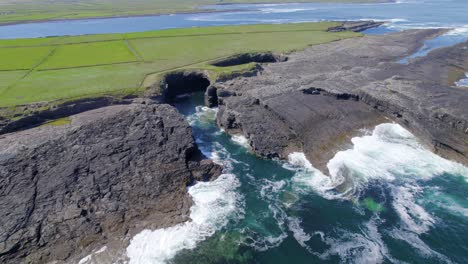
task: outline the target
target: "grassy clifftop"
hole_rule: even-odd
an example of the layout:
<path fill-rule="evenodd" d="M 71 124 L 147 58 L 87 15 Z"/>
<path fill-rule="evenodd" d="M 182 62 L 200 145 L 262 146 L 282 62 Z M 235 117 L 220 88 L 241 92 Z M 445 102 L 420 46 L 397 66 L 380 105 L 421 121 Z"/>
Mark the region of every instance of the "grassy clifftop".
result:
<path fill-rule="evenodd" d="M 310 45 L 318 44 L 361 35 L 353 32 L 325 32 L 329 27 L 337 25 L 331 22 L 297 24 L 232 26 L 163 30 L 138 33 L 95 35 L 30 39 L 0 40 L 0 107 L 8 107 L 39 102 L 47 102 L 105 95 L 122 95 L 138 93 L 144 91 L 147 83 L 165 72 L 177 69 L 203 69 L 218 74 L 240 70 L 253 66 L 246 65 L 227 67 L 218 67 L 210 65 L 209 61 L 241 53 L 270 51 L 282 53 L 305 48 Z"/>
<path fill-rule="evenodd" d="M 292 2 L 375 2 L 380 0 L 277 0 L 134 0 L 130 1 L 124 0 L 82 0 L 78 1 L 64 0 L 2 0 L 0 3 L 0 24 L 13 23 L 25 21 L 34 21 L 60 19 L 72 19 L 102 17 L 160 14 L 200 11 L 200 7 L 206 5 L 233 3 L 269 3 Z"/>

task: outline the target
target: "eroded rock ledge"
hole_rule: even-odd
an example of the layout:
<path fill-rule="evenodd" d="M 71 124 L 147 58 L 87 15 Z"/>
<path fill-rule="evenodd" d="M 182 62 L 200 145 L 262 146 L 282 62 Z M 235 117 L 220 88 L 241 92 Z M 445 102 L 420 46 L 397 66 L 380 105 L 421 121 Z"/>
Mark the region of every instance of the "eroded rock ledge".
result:
<path fill-rule="evenodd" d="M 71 117 L 71 124 L 63 126 L 44 126 L 0 136 L 0 263 L 46 263 L 50 261 L 63 262 L 76 255 L 82 257 L 97 247 L 112 240 L 125 244 L 125 239 L 144 228 L 158 228 L 171 226 L 187 219 L 191 202 L 185 188 L 195 179 L 206 180 L 220 174 L 221 168 L 208 160 L 203 160 L 193 139 L 189 125 L 176 109 L 168 105 L 131 104 L 106 107 L 82 113 Z"/>

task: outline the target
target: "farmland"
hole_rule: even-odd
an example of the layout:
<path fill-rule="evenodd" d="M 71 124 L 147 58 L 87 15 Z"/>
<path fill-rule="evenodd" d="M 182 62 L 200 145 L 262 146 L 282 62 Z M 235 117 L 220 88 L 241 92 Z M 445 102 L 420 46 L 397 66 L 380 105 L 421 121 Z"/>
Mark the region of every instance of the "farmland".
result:
<path fill-rule="evenodd" d="M 326 32 L 327 28 L 337 24 L 332 22 L 294 24 L 233 26 L 178 29 L 122 34 L 93 35 L 69 37 L 56 37 L 37 39 L 0 40 L 0 108 L 39 102 L 47 102 L 105 95 L 123 95 L 140 93 L 160 75 L 165 72 L 177 69 L 204 69 L 216 74 L 234 71 L 240 71 L 253 65 L 245 65 L 221 68 L 210 65 L 209 61 L 241 53 L 270 51 L 282 53 L 303 49 L 310 45 L 324 43 L 345 38 L 360 36 L 360 34 L 352 32 L 342 32 L 336 33 Z"/>

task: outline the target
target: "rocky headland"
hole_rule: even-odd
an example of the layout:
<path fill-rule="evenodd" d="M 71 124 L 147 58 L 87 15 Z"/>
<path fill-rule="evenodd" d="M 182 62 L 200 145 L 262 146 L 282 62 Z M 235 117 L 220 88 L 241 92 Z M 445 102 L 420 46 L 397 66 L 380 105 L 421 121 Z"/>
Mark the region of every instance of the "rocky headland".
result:
<path fill-rule="evenodd" d="M 188 219 L 191 200 L 185 189 L 195 180 L 207 180 L 220 174 L 221 167 L 203 158 L 194 141 L 190 127 L 183 117 L 172 106 L 164 104 L 131 104 L 106 107 L 71 116 L 70 124 L 58 126 L 48 125 L 0 136 L 0 263 L 47 263 L 52 261 L 56 263 L 73 262 L 98 247 L 107 244 L 113 244 L 123 250 L 131 235 L 145 228 L 159 228 L 171 226 Z"/>
<path fill-rule="evenodd" d="M 383 35 L 367 36 L 311 47 L 303 51 L 290 54 L 284 62 L 268 64 L 254 76 L 235 78 L 231 80 L 215 83 L 209 90 L 216 89 L 219 102 L 218 124 L 232 134 L 241 133 L 248 138 L 253 151 L 263 156 L 285 158 L 291 151 L 303 151 L 314 166 L 328 174 L 326 164 L 337 151 L 348 148 L 352 137 L 364 133 L 362 129 L 372 129 L 377 123 L 397 121 L 414 133 L 436 153 L 464 164 L 468 164 L 468 91 L 452 87 L 454 83 L 449 80 L 454 71 L 465 73 L 468 69 L 468 57 L 467 42 L 451 47 L 436 50 L 424 57 L 411 60 L 409 64 L 397 63 L 403 58 L 416 52 L 426 40 L 443 33 L 444 29 L 424 30 L 413 30 Z"/>

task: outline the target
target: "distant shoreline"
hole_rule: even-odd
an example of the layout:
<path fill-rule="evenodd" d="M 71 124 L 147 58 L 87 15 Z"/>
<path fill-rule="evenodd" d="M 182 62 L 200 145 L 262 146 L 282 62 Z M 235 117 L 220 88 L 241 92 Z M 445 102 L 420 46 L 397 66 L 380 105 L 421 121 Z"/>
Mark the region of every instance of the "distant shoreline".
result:
<path fill-rule="evenodd" d="M 42 23 L 55 22 L 78 21 L 91 20 L 120 18 L 141 17 L 164 16 L 170 15 L 183 14 L 194 14 L 213 13 L 236 12 L 246 11 L 247 10 L 237 9 L 222 10 L 198 9 L 200 10 L 186 11 L 173 12 L 167 13 L 162 13 L 126 15 L 121 15 L 99 16 L 93 17 L 71 18 L 46 19 L 34 20 L 28 20 L 0 23 L 0 27 L 7 26 L 25 24 Z M 354 2 L 297 2 L 293 1 L 275 2 L 263 2 L 241 3 L 223 3 L 215 4 L 220 6 L 239 5 L 269 4 L 297 4 L 320 3 L 333 3 L 352 4 L 369 3 L 371 2 L 360 1 L 358 0 Z M 374 0 L 373 3 L 381 4 L 390 3 L 395 3 L 397 0 Z"/>

